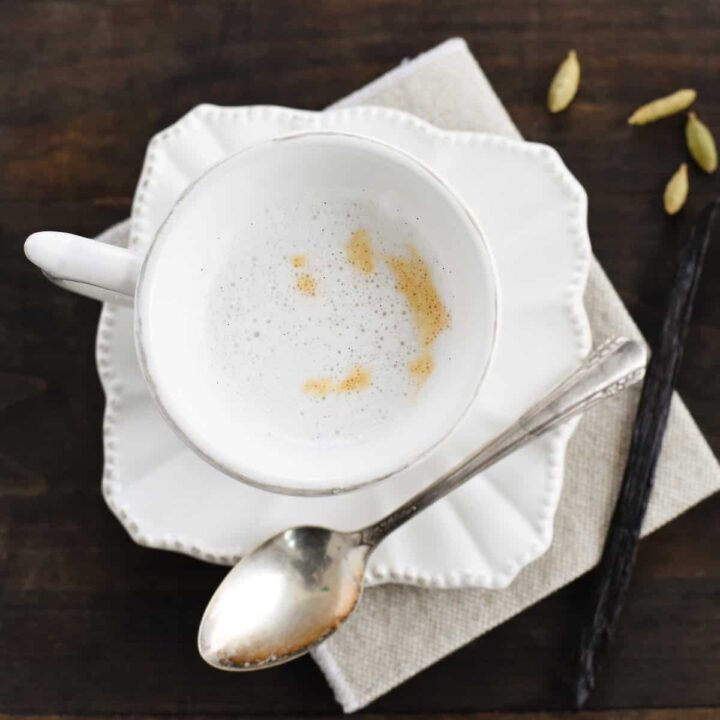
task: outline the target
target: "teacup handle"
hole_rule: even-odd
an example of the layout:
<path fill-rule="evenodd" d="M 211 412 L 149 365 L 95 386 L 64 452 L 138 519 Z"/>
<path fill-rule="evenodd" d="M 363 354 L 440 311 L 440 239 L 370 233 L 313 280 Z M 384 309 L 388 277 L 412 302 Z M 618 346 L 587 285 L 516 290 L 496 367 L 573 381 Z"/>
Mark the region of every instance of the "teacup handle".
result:
<path fill-rule="evenodd" d="M 65 289 L 94 299 L 128 305 L 132 304 L 143 258 L 134 251 L 69 233 L 46 231 L 32 234 L 26 239 L 24 247 L 26 257 L 41 270 L 52 282 Z"/>

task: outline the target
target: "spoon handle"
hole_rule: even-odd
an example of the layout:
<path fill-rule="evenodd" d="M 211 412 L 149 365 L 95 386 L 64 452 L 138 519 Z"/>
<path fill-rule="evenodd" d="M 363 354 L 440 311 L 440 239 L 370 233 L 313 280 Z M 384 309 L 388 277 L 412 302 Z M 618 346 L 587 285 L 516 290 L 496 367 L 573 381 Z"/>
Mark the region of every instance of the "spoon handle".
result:
<path fill-rule="evenodd" d="M 647 358 L 645 346 L 639 342 L 618 338 L 605 343 L 587 357 L 578 369 L 506 429 L 473 454 L 405 503 L 387 517 L 361 531 L 362 543 L 374 547 L 397 528 L 480 472 L 489 467 L 520 447 L 567 419 L 588 409 L 600 401 L 613 396 L 644 377 Z"/>

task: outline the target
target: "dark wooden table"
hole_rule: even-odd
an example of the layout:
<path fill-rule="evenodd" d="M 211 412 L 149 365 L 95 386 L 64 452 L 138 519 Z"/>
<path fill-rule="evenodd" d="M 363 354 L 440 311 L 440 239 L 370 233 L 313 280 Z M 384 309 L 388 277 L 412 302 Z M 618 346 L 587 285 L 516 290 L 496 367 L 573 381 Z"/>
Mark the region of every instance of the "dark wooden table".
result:
<path fill-rule="evenodd" d="M 203 605 L 224 571 L 186 558 L 136 547 L 104 506 L 100 493 L 102 393 L 96 376 L 93 347 L 99 305 L 53 288 L 22 256 L 22 241 L 34 229 L 56 229 L 92 234 L 126 217 L 148 137 L 201 101 L 233 105 L 271 103 L 319 109 L 410 56 L 454 35 L 465 36 L 525 136 L 556 146 L 590 195 L 590 227 L 595 251 L 644 332 L 655 333 L 677 245 L 687 229 L 689 216 L 718 190 L 718 179 L 692 172 L 689 210 L 673 221 L 663 216 L 660 199 L 663 183 L 684 156 L 680 117 L 637 132 L 623 122 L 637 102 L 685 85 L 698 88 L 700 115 L 720 132 L 720 4 L 703 1 L 657 2 L 545 0 L 492 2 L 400 0 L 193 2 L 2 0 L 0 18 L 0 713 L 30 716 L 69 715 L 314 716 L 338 713 L 327 685 L 309 658 L 260 675 L 232 676 L 207 669 L 195 654 L 194 636 Z M 712 498 L 645 541 L 619 634 L 590 705 L 603 718 L 671 718 L 679 706 L 685 718 L 720 717 L 720 661 L 720 497 Z M 385 696 L 369 709 L 376 714 L 438 715 L 459 711 L 548 711 L 568 709 L 567 681 L 578 632 L 578 610 L 589 586 L 585 577 Z M 720 244 L 710 254 L 680 380 L 680 390 L 716 452 L 720 452 Z M 581 94 L 570 112 L 551 118 L 543 108 L 544 93 L 554 66 L 571 46 L 578 49 L 585 70 Z"/>

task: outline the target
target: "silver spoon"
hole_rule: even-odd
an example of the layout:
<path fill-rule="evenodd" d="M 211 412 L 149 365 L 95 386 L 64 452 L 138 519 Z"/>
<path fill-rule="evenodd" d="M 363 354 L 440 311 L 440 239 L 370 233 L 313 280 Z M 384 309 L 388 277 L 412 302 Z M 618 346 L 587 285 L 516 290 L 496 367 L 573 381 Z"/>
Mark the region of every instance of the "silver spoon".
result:
<path fill-rule="evenodd" d="M 237 671 L 267 668 L 297 658 L 331 635 L 352 613 L 361 595 L 366 565 L 370 555 L 380 542 L 397 528 L 480 472 L 564 420 L 619 392 L 644 377 L 647 351 L 640 343 L 618 338 L 605 344 L 587 358 L 577 370 L 499 435 L 379 522 L 353 533 L 308 526 L 291 528 L 274 536 L 249 553 L 228 573 L 209 602 L 199 627 L 198 648 L 204 660 L 216 668 Z"/>

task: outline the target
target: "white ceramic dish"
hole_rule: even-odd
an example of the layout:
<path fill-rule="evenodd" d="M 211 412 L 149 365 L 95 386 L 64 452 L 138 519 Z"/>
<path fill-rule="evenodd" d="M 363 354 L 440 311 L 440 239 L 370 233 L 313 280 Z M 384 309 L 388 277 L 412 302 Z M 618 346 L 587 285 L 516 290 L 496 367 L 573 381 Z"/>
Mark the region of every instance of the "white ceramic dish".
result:
<path fill-rule="evenodd" d="M 230 563 L 265 537 L 289 525 L 315 523 L 346 529 L 365 524 L 381 516 L 517 416 L 536 397 L 570 370 L 590 348 L 590 331 L 581 301 L 590 258 L 585 193 L 551 148 L 479 134 L 443 132 L 407 114 L 380 108 L 360 108 L 314 113 L 272 107 L 226 108 L 200 106 L 151 141 L 135 199 L 129 239 L 131 246 L 146 247 L 179 194 L 209 166 L 250 144 L 290 132 L 321 128 L 372 136 L 418 156 L 450 184 L 481 219 L 490 239 L 503 294 L 503 317 L 493 366 L 472 409 L 458 428 L 429 456 L 388 483 L 371 486 L 350 495 L 326 498 L 297 498 L 268 494 L 226 477 L 192 454 L 164 423 L 146 391 L 132 345 L 132 312 L 127 308 L 105 304 L 98 333 L 98 365 L 108 400 L 104 427 L 106 459 L 103 487 L 106 500 L 136 541 L 149 546 L 180 551 L 213 562 Z M 565 446 L 574 426 L 570 425 L 518 452 L 397 532 L 374 556 L 367 579 L 371 584 L 391 581 L 441 587 L 504 587 L 528 563 L 542 554 L 551 542 L 553 517 L 560 494 Z M 123 227 L 104 239 L 122 242 Z"/>
<path fill-rule="evenodd" d="M 345 132 L 297 133 L 254 145 L 220 162 L 185 191 L 154 238 L 140 276 L 135 304 L 136 345 L 148 384 L 164 414 L 188 445 L 222 472 L 262 489 L 301 495 L 343 493 L 390 477 L 412 464 L 439 444 L 468 412 L 489 366 L 496 334 L 497 302 L 496 276 L 488 246 L 472 214 L 435 174 L 413 157 L 381 142 Z M 391 292 L 395 283 L 391 271 L 378 266 L 371 284 L 346 262 L 329 278 L 317 273 L 317 294 L 311 299 L 298 294 L 290 261 L 293 252 L 305 254 L 309 270 L 331 266 L 336 248 L 344 248 L 360 221 L 375 243 L 392 241 L 397 254 L 407 250 L 396 238 L 406 226 L 422 258 L 433 257 L 434 280 L 453 320 L 436 345 L 437 369 L 417 393 L 396 391 L 401 382 L 387 357 L 399 355 L 401 339 L 414 342 L 406 327 L 376 324 L 374 334 L 367 302 L 382 304 L 390 314 L 395 307 L 386 295 L 373 295 L 384 276 Z M 303 380 L 319 373 L 339 373 L 359 363 L 372 369 L 372 383 L 363 392 L 316 399 L 302 392 Z M 341 292 L 334 291 L 338 277 L 344 278 Z M 239 286 L 226 297 L 221 287 Z"/>

